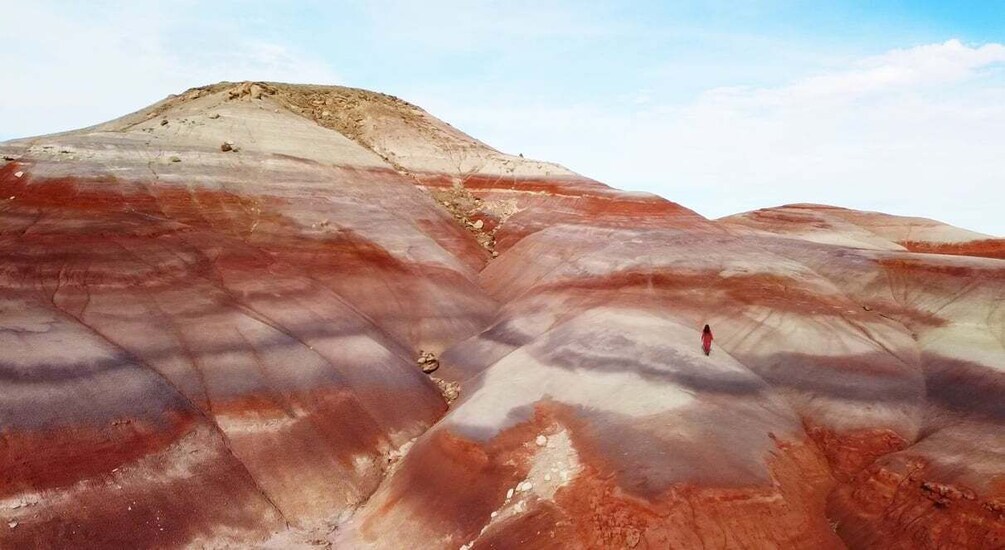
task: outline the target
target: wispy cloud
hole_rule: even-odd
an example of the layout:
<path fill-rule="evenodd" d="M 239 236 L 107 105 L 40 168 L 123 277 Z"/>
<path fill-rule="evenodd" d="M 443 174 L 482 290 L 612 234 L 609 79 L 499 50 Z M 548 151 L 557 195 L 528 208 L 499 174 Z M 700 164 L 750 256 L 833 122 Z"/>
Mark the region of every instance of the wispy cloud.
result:
<path fill-rule="evenodd" d="M 903 91 L 915 92 L 928 87 L 940 87 L 972 78 L 985 68 L 1005 62 L 1005 46 L 996 43 L 974 47 L 965 45 L 955 38 L 942 43 L 895 50 L 860 60 L 851 68 L 808 77 L 778 88 L 723 87 L 708 91 L 703 97 L 703 101 L 728 104 L 745 103 L 757 106 L 785 106 L 795 102 L 851 101 L 872 95 Z"/>
<path fill-rule="evenodd" d="M 998 34 L 983 43 L 927 38 L 921 41 L 899 28 L 905 14 L 880 14 L 868 21 L 837 3 L 799 10 L 788 3 L 633 3 L 630 7 L 602 1 L 507 1 L 303 0 L 292 6 L 274 0 L 238 1 L 155 0 L 129 3 L 106 0 L 89 2 L 0 0 L 3 86 L 0 90 L 0 139 L 64 130 L 110 119 L 194 85 L 225 80 L 259 79 L 358 85 L 401 95 L 496 147 L 558 162 L 615 186 L 654 191 L 713 217 L 785 202 L 819 202 L 933 217 L 985 232 L 1005 234 L 1005 220 L 993 205 L 1005 204 L 1005 135 L 1005 49 Z M 1002 28 L 985 9 L 974 29 Z"/>
<path fill-rule="evenodd" d="M 0 139 L 64 130 L 110 119 L 192 86 L 224 80 L 264 79 L 335 83 L 340 77 L 326 62 L 306 52 L 292 50 L 289 46 L 241 34 L 239 27 L 202 22 L 191 17 L 191 11 L 183 15 L 178 4 L 154 1 L 140 5 L 96 2 L 84 4 L 41 3 L 18 3 L 7 23 L 0 25 L 0 62 L 4 66 L 5 78 L 0 106 Z"/>
<path fill-rule="evenodd" d="M 990 202 L 1005 205 L 1005 104 L 1005 47 L 1000 44 L 970 45 L 953 40 L 869 56 L 774 87 L 739 86 L 709 89 L 688 101 L 666 102 L 647 89 L 638 93 L 651 98 L 645 103 L 551 105 L 508 98 L 507 104 L 464 110 L 431 100 L 438 113 L 493 144 L 563 163 L 576 170 L 616 186 L 653 191 L 714 217 L 782 203 L 816 202 L 930 217 L 1005 236 L 1005 220 L 986 205 Z"/>

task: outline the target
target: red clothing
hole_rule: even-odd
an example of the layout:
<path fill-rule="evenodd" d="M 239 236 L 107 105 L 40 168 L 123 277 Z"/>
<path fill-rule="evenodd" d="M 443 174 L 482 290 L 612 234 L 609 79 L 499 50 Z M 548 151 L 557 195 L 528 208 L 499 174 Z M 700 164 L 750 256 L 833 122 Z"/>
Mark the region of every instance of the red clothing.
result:
<path fill-rule="evenodd" d="M 713 339 L 713 336 L 711 332 L 703 332 L 701 338 L 702 344 L 702 348 L 705 354 L 709 355 Z"/>

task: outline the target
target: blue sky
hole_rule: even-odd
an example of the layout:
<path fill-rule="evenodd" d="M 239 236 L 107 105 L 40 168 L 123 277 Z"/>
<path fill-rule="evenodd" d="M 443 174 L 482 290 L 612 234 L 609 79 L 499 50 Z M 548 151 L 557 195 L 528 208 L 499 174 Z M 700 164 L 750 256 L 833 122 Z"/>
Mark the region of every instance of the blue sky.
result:
<path fill-rule="evenodd" d="M 0 88 L 0 140 L 52 132 L 111 119 L 188 87 L 223 80 L 255 79 L 351 85 L 379 90 L 405 98 L 501 150 L 556 162 L 620 188 L 653 191 L 711 217 L 785 203 L 812 202 L 930 217 L 986 233 L 1005 235 L 1005 2 L 811 2 L 763 1 L 659 2 L 403 1 L 285 2 L 253 1 L 77 2 L 0 0 L 0 58 L 7 80 Z"/>

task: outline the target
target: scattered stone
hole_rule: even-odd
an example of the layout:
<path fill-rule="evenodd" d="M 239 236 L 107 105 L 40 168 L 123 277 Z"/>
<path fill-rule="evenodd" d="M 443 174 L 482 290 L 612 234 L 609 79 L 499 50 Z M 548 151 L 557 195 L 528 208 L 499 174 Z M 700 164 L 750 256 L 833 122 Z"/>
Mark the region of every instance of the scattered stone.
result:
<path fill-rule="evenodd" d="M 8 523 L 9 527 L 9 528 L 13 529 L 17 527 L 20 524 L 16 521 L 12 521 Z"/>
<path fill-rule="evenodd" d="M 221 118 L 220 117 L 220 115 L 216 113 L 214 113 L 207 118 L 214 120 Z"/>
<path fill-rule="evenodd" d="M 420 355 L 417 361 L 418 364 L 424 373 L 428 374 L 434 372 L 439 368 L 439 364 L 438 360 L 433 353 L 420 350 Z"/>
<path fill-rule="evenodd" d="M 862 306 L 863 310 L 868 311 L 872 311 L 872 308 L 868 306 L 864 305 Z"/>
<path fill-rule="evenodd" d="M 164 118 L 166 119 L 162 119 L 160 123 L 161 126 L 165 126 L 169 124 L 169 123 L 168 119 Z"/>
<path fill-rule="evenodd" d="M 953 501 L 957 501 L 962 499 L 973 500 L 977 497 L 973 492 L 966 488 L 962 489 L 949 485 L 926 481 L 922 483 L 921 488 L 925 496 L 931 500 L 939 507 L 947 507 Z"/>
<path fill-rule="evenodd" d="M 498 251 L 494 250 L 493 250 L 491 254 L 492 257 L 494 258 L 498 257 L 499 253 Z"/>
<path fill-rule="evenodd" d="M 454 382 L 450 382 L 434 376 L 430 378 L 437 386 L 446 401 L 448 405 L 453 403 L 457 398 L 460 392 L 460 387 L 458 383 Z"/>
<path fill-rule="evenodd" d="M 484 224 L 483 220 L 476 220 L 472 225 L 473 229 L 479 230 L 483 228 Z"/>
<path fill-rule="evenodd" d="M 530 491 L 533 487 L 532 483 L 528 481 L 524 481 L 517 486 L 517 491 L 522 492 Z"/>
<path fill-rule="evenodd" d="M 508 500 L 511 499 L 514 495 L 514 490 L 515 489 L 511 488 L 507 491 L 506 495 L 506 499 Z"/>
<path fill-rule="evenodd" d="M 498 516 L 498 512 L 497 511 L 493 511 L 492 513 L 491 511 L 490 517 L 494 519 L 495 518 Z"/>
<path fill-rule="evenodd" d="M 626 544 L 629 548 L 635 548 L 639 543 L 641 538 L 641 534 L 637 529 L 633 528 L 629 528 L 629 530 L 627 531 L 625 540 Z"/>
<path fill-rule="evenodd" d="M 544 479 L 546 482 L 550 482 L 552 479 L 552 478 L 550 473 L 544 475 Z"/>
<path fill-rule="evenodd" d="M 8 162 L 12 161 L 17 160 L 17 157 L 10 156 L 8 155 L 4 155 L 3 158 L 3 160 Z"/>
<path fill-rule="evenodd" d="M 229 152 L 234 151 L 234 146 L 233 142 L 229 141 L 225 141 L 221 146 L 221 151 L 224 152 Z"/>
<path fill-rule="evenodd" d="M 538 446 L 542 447 L 546 446 L 548 442 L 548 438 L 544 435 L 538 435 L 535 440 L 535 442 Z"/>
<path fill-rule="evenodd" d="M 17 197 L 13 196 L 10 196 L 8 200 L 13 200 Z"/>
<path fill-rule="evenodd" d="M 170 162 L 175 163 L 181 162 L 182 160 L 180 157 L 176 156 L 171 156 L 169 159 Z"/>
<path fill-rule="evenodd" d="M 327 110 L 323 110 L 325 111 L 322 111 L 321 116 L 323 118 L 327 118 L 331 116 L 331 112 Z"/>
<path fill-rule="evenodd" d="M 18 171 L 14 173 L 14 175 L 16 178 L 20 178 L 24 175 L 23 171 Z"/>
<path fill-rule="evenodd" d="M 249 94 L 252 99 L 261 99 L 263 92 L 262 87 L 256 84 L 252 84 L 249 89 Z"/>

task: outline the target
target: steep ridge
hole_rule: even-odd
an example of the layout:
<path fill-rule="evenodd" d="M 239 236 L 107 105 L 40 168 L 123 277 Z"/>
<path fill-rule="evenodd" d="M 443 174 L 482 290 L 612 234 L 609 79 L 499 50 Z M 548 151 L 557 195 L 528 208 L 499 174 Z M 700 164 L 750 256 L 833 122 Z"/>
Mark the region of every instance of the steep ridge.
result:
<path fill-rule="evenodd" d="M 1005 542 L 1005 417 L 1000 397 L 1005 381 L 1005 261 L 994 259 L 999 241 L 932 222 L 808 205 L 758 211 L 713 222 L 659 197 L 617 191 L 552 164 L 502 154 L 397 98 L 352 88 L 256 83 L 224 83 L 195 89 L 118 120 L 84 130 L 0 144 L 0 341 L 0 436 L 0 547 L 222 546 L 255 543 L 400 548 L 402 542 L 429 548 L 576 547 L 995 547 Z M 434 374 L 461 386 L 461 398 L 448 408 L 436 385 L 413 364 L 419 350 L 434 351 L 443 366 Z M 707 321 L 716 332 L 716 348 L 708 358 L 698 350 L 698 330 Z"/>

